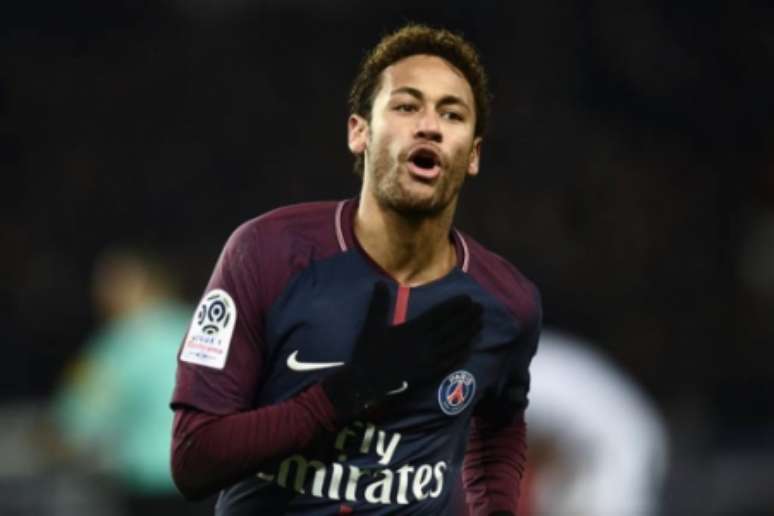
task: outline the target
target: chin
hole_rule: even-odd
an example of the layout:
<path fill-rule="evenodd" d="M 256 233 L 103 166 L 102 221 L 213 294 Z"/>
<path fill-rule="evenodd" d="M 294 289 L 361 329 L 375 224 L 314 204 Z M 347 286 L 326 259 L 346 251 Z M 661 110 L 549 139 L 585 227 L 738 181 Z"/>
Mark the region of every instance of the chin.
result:
<path fill-rule="evenodd" d="M 449 194 L 448 187 L 442 180 L 432 184 L 421 184 L 406 177 L 393 176 L 388 180 L 380 181 L 377 185 L 375 196 L 380 205 L 408 217 L 425 217 L 437 215 L 445 210 L 450 203 L 454 196 Z"/>
<path fill-rule="evenodd" d="M 444 210 L 448 206 L 448 202 L 444 202 L 435 195 L 419 195 L 406 192 L 402 192 L 402 195 L 394 196 L 386 200 L 385 204 L 395 211 L 403 215 L 416 217 L 420 217 L 436 215 Z"/>

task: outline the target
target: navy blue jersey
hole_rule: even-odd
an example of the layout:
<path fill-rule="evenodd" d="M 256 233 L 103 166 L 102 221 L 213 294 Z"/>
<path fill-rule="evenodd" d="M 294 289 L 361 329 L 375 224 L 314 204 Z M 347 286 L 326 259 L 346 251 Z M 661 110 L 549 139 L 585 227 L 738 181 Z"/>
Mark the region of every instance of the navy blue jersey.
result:
<path fill-rule="evenodd" d="M 181 349 L 173 402 L 216 414 L 228 414 L 277 403 L 299 394 L 348 361 L 363 322 L 375 281 L 387 281 L 392 294 L 394 324 L 412 319 L 445 299 L 465 293 L 484 308 L 482 331 L 475 337 L 468 361 L 430 386 L 395 385 L 386 402 L 335 434 L 323 435 L 306 449 L 263 465 L 257 473 L 220 492 L 216 513 L 226 515 L 289 514 L 451 514 L 460 502 L 460 474 L 473 414 L 506 420 L 525 410 L 529 385 L 528 365 L 535 352 L 540 324 L 540 308 L 537 290 L 517 269 L 457 230 L 451 232 L 459 264 L 444 277 L 413 289 L 397 283 L 376 265 L 358 245 L 352 228 L 357 200 L 339 202 L 306 204 L 279 209 L 241 225 L 225 246 Z"/>

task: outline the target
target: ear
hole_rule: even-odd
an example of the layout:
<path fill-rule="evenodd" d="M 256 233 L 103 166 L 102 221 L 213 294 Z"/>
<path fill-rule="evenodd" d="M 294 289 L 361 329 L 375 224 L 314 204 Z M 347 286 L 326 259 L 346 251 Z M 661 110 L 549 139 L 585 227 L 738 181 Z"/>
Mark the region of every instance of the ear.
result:
<path fill-rule="evenodd" d="M 366 119 L 356 114 L 351 114 L 348 120 L 348 146 L 351 152 L 356 155 L 363 154 L 366 149 L 368 138 L 368 123 Z"/>
<path fill-rule="evenodd" d="M 467 176 L 476 176 L 479 171 L 481 149 L 482 141 L 482 137 L 476 137 L 473 142 L 469 158 L 469 164 L 467 172 Z"/>

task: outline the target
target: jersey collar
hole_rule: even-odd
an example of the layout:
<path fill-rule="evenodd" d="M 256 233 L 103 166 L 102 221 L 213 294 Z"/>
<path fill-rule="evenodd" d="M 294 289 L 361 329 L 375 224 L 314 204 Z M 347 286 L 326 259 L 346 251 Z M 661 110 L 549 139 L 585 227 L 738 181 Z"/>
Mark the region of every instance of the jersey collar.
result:
<path fill-rule="evenodd" d="M 362 249 L 356 239 L 353 228 L 356 211 L 358 204 L 358 198 L 343 200 L 337 204 L 335 212 L 335 231 L 339 247 L 343 253 L 351 249 Z M 451 234 L 455 246 L 457 261 L 457 266 L 464 272 L 468 273 L 469 263 L 469 249 L 466 241 L 462 233 L 452 227 Z"/>

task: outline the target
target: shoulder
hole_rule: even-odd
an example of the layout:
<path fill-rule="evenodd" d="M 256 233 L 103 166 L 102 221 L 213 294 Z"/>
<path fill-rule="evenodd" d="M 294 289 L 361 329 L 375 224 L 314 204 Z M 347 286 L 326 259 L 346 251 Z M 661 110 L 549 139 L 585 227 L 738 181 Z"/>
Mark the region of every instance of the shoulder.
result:
<path fill-rule="evenodd" d="M 255 260 L 259 259 L 264 270 L 270 274 L 278 268 L 297 270 L 304 267 L 314 260 L 329 256 L 341 251 L 336 237 L 335 216 L 340 202 L 326 201 L 291 205 L 278 208 L 242 223 L 230 236 L 223 250 L 223 258 L 231 264 L 248 263 L 255 264 Z"/>
<path fill-rule="evenodd" d="M 340 202 L 331 201 L 298 204 L 278 208 L 242 223 L 230 236 L 221 254 L 219 267 L 231 285 L 248 284 L 253 287 L 260 285 L 260 294 L 254 294 L 265 304 L 270 303 L 285 287 L 289 281 L 313 262 L 340 252 L 335 227 L 335 214 Z"/>
<path fill-rule="evenodd" d="M 310 241 L 316 241 L 322 244 L 329 242 L 335 244 L 335 212 L 339 203 L 334 201 L 322 201 L 289 205 L 275 209 L 242 223 L 232 234 L 227 244 L 227 248 L 235 247 L 267 245 L 280 247 L 299 239 Z"/>
<path fill-rule="evenodd" d="M 460 232 L 460 236 L 464 239 L 469 254 L 468 273 L 474 281 L 505 305 L 516 318 L 525 321 L 534 321 L 538 323 L 541 316 L 541 307 L 540 294 L 536 285 L 529 279 L 513 264 L 498 254 L 488 249 L 468 235 Z"/>

